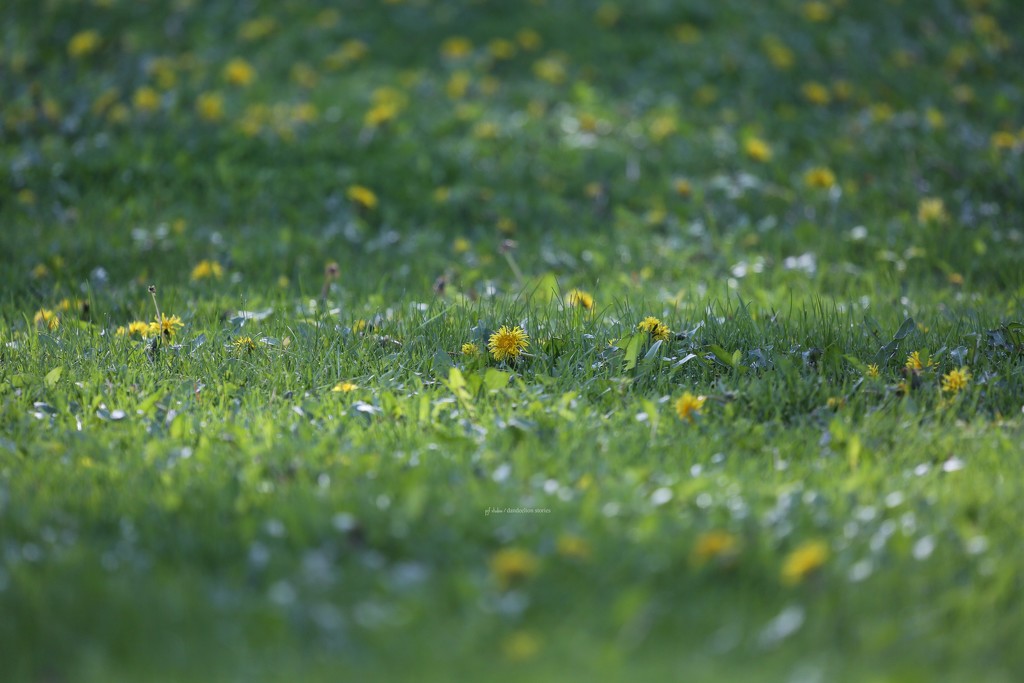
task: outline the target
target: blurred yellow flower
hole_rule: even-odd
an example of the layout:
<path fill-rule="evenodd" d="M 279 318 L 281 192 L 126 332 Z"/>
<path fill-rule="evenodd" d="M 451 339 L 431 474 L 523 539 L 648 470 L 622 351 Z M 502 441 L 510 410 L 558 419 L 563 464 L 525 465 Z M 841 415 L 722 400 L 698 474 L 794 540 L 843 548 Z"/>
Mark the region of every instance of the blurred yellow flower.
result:
<path fill-rule="evenodd" d="M 815 167 L 808 170 L 804 175 L 804 181 L 807 186 L 813 188 L 820 188 L 824 189 L 831 188 L 836 182 L 835 174 L 828 167 Z"/>
<path fill-rule="evenodd" d="M 499 585 L 503 589 L 522 581 L 536 574 L 539 569 L 539 561 L 535 555 L 526 549 L 518 548 L 507 548 L 497 551 L 490 560 L 490 566 L 492 574 Z"/>
<path fill-rule="evenodd" d="M 587 560 L 591 555 L 591 551 L 590 544 L 584 539 L 578 536 L 569 534 L 566 534 L 559 537 L 557 541 L 556 548 L 557 553 L 562 556 L 567 558 L 581 560 Z"/>
<path fill-rule="evenodd" d="M 812 104 L 820 106 L 828 105 L 831 101 L 831 95 L 827 86 L 817 82 L 812 81 L 804 83 L 801 87 L 801 93 L 806 100 Z"/>
<path fill-rule="evenodd" d="M 144 86 L 136 90 L 133 96 L 133 105 L 136 110 L 147 113 L 153 112 L 159 108 L 160 102 L 160 95 L 156 90 L 148 86 Z"/>
<path fill-rule="evenodd" d="M 534 658 L 541 649 L 542 643 L 536 634 L 531 631 L 523 630 L 519 630 L 514 632 L 504 639 L 502 643 L 502 653 L 505 659 L 511 662 L 523 662 Z"/>
<path fill-rule="evenodd" d="M 249 42 L 255 41 L 263 38 L 269 35 L 276 29 L 277 23 L 273 17 L 266 16 L 254 18 L 245 22 L 239 28 L 238 35 L 241 40 Z"/>
<path fill-rule="evenodd" d="M 905 367 L 909 370 L 916 372 L 923 371 L 929 369 L 935 365 L 934 361 L 928 358 L 922 359 L 919 351 L 914 351 L 909 354 L 905 362 Z"/>
<path fill-rule="evenodd" d="M 762 139 L 755 137 L 750 137 L 744 143 L 744 150 L 748 157 L 758 162 L 766 162 L 771 160 L 773 152 L 770 146 Z"/>
<path fill-rule="evenodd" d="M 149 324 L 148 334 L 152 336 L 162 336 L 171 339 L 175 336 L 177 329 L 183 327 L 183 321 L 176 315 L 168 316 L 162 315 Z"/>
<path fill-rule="evenodd" d="M 375 209 L 378 204 L 378 197 L 373 191 L 366 187 L 361 185 L 350 185 L 345 193 L 349 200 L 369 210 Z"/>
<path fill-rule="evenodd" d="M 660 114 L 652 119 L 648 127 L 650 137 L 655 142 L 660 142 L 678 131 L 678 122 L 676 117 L 671 114 Z"/>
<path fill-rule="evenodd" d="M 969 370 L 965 367 L 952 370 L 943 376 L 941 382 L 942 391 L 946 393 L 956 394 L 967 387 L 971 378 Z"/>
<path fill-rule="evenodd" d="M 441 52 L 442 56 L 448 59 L 460 59 L 468 56 L 472 51 L 473 47 L 471 42 L 467 38 L 460 36 L 456 36 L 446 39 L 441 46 Z"/>
<path fill-rule="evenodd" d="M 458 237 L 453 242 L 452 248 L 455 254 L 463 254 L 469 251 L 472 246 L 470 241 L 464 237 Z"/>
<path fill-rule="evenodd" d="M 345 381 L 340 382 L 333 387 L 331 391 L 339 393 L 349 393 L 358 389 L 357 385 L 351 382 Z"/>
<path fill-rule="evenodd" d="M 919 202 L 917 213 L 917 218 L 920 223 L 939 223 L 944 222 L 947 218 L 943 198 L 922 198 Z"/>
<path fill-rule="evenodd" d="M 148 335 L 150 327 L 149 323 L 142 321 L 134 321 L 128 324 L 127 334 L 131 336 L 138 335 L 144 337 Z"/>
<path fill-rule="evenodd" d="M 225 81 L 232 85 L 243 86 L 248 86 L 253 82 L 256 76 L 255 70 L 250 63 L 241 58 L 234 58 L 227 63 L 224 68 L 223 73 Z"/>
<path fill-rule="evenodd" d="M 250 336 L 240 336 L 232 341 L 232 349 L 236 352 L 252 353 L 256 348 L 256 343 Z"/>
<path fill-rule="evenodd" d="M 447 96 L 451 99 L 461 99 L 466 95 L 471 81 L 471 76 L 469 72 L 462 70 L 453 73 L 449 79 L 445 88 Z"/>
<path fill-rule="evenodd" d="M 999 131 L 992 134 L 990 142 L 991 146 L 994 150 L 1010 150 L 1017 146 L 1018 142 L 1016 137 L 1012 132 L 1004 131 Z"/>
<path fill-rule="evenodd" d="M 196 281 L 212 278 L 217 279 L 221 279 L 223 275 L 223 268 L 219 262 L 208 260 L 202 260 L 191 270 L 191 280 Z"/>
<path fill-rule="evenodd" d="M 196 101 L 196 110 L 199 116 L 204 120 L 210 122 L 217 122 L 223 119 L 225 114 L 223 97 L 220 93 L 214 92 L 207 92 L 199 95 Z"/>
<path fill-rule="evenodd" d="M 693 423 L 695 416 L 701 415 L 700 414 L 707 400 L 705 396 L 701 395 L 695 395 L 687 391 L 675 402 L 675 409 L 678 416 L 681 420 Z"/>
<path fill-rule="evenodd" d="M 499 38 L 491 40 L 488 46 L 488 51 L 493 58 L 500 60 L 505 60 L 513 58 L 517 52 L 517 48 L 515 43 L 507 39 Z"/>
<path fill-rule="evenodd" d="M 724 530 L 715 530 L 703 534 L 697 538 L 692 553 L 693 562 L 698 565 L 702 565 L 714 560 L 734 558 L 739 548 L 739 539 L 734 535 Z"/>
<path fill-rule="evenodd" d="M 467 342 L 462 344 L 461 348 L 461 352 L 463 356 L 476 356 L 479 352 L 479 347 L 475 343 Z"/>
<path fill-rule="evenodd" d="M 827 4 L 818 0 L 804 3 L 802 10 L 803 15 L 809 22 L 818 23 L 826 21 L 832 17 L 832 8 Z"/>
<path fill-rule="evenodd" d="M 580 289 L 571 289 L 565 296 L 566 303 L 571 307 L 580 307 L 586 310 L 592 310 L 594 306 L 594 297 L 589 293 Z"/>
<path fill-rule="evenodd" d="M 562 59 L 553 56 L 549 56 L 536 61 L 532 67 L 534 75 L 547 82 L 554 85 L 559 85 L 565 82 L 566 78 L 566 68 Z"/>
<path fill-rule="evenodd" d="M 764 53 L 775 68 L 782 71 L 791 69 L 795 63 L 795 56 L 792 50 L 780 39 L 776 36 L 772 35 L 767 35 L 762 40 L 761 45 Z"/>
<path fill-rule="evenodd" d="M 67 51 L 70 57 L 77 59 L 83 58 L 95 52 L 100 46 L 102 41 L 99 33 L 94 30 L 85 30 L 75 34 L 70 40 L 67 46 Z"/>
<path fill-rule="evenodd" d="M 698 27 L 689 23 L 684 23 L 674 27 L 673 32 L 675 39 L 684 44 L 690 45 L 698 43 L 702 38 L 702 33 Z"/>
<path fill-rule="evenodd" d="M 528 51 L 533 51 L 539 48 L 542 43 L 542 39 L 539 33 L 532 29 L 527 28 L 519 31 L 516 35 L 516 39 L 522 49 Z"/>
<path fill-rule="evenodd" d="M 35 314 L 33 318 L 33 323 L 38 327 L 44 327 L 49 330 L 54 330 L 58 328 L 60 324 L 59 316 L 53 311 L 48 309 L 40 309 Z"/>
<path fill-rule="evenodd" d="M 781 571 L 781 578 L 783 583 L 789 585 L 795 585 L 803 581 L 807 576 L 823 566 L 830 556 L 828 546 L 822 541 L 816 540 L 803 543 L 789 554 L 784 560 Z"/>
<path fill-rule="evenodd" d="M 876 364 L 869 364 L 866 369 L 865 376 L 871 379 L 875 379 L 879 377 L 880 373 L 879 366 Z"/>

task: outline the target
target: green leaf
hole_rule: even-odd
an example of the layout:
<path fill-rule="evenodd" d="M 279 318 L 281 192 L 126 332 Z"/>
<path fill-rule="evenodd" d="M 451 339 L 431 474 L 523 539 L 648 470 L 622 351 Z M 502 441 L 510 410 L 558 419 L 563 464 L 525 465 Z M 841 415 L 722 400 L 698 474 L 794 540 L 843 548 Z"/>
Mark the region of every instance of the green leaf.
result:
<path fill-rule="evenodd" d="M 708 349 L 718 361 L 730 368 L 734 368 L 737 361 L 735 355 L 728 352 L 720 346 L 712 344 L 708 348 Z"/>
<path fill-rule="evenodd" d="M 911 333 L 916 327 L 914 319 L 912 317 L 908 317 L 902 324 L 894 336 L 893 339 L 898 341 L 903 339 Z"/>
<path fill-rule="evenodd" d="M 63 369 L 61 366 L 57 366 L 45 375 L 44 382 L 48 389 L 52 389 L 59 381 L 62 375 Z"/>
<path fill-rule="evenodd" d="M 488 368 L 485 373 L 483 380 L 483 385 L 487 391 L 496 391 L 505 388 L 509 382 L 510 373 L 492 368 Z"/>
<path fill-rule="evenodd" d="M 632 335 L 625 347 L 624 360 L 624 370 L 627 371 L 633 370 L 636 366 L 639 353 L 643 343 L 645 342 L 648 336 L 645 332 Z"/>

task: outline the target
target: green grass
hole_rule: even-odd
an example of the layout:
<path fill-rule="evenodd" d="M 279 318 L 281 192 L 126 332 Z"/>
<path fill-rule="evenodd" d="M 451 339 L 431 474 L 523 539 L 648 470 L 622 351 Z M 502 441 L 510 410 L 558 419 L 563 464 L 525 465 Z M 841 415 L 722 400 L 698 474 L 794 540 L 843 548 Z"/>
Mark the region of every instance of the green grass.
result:
<path fill-rule="evenodd" d="M 1024 668 L 1020 525 L 1024 391 L 1024 84 L 1019 77 L 1024 15 L 1014 1 L 584 3 L 580 0 L 344 2 L 334 17 L 321 3 L 7 1 L 0 13 L 0 656 L 7 681 L 551 680 L 846 681 L 1015 681 Z M 507 324 L 530 334 L 526 355 L 500 363 L 486 351 L 491 334 Z M 173 336 L 118 333 L 134 321 L 153 321 L 156 307 L 183 322 Z M 706 398 L 694 420 L 679 418 L 675 404 L 685 393 Z M 238 57 L 251 67 L 252 83 L 229 83 L 225 67 Z M 659 343 L 636 326 L 655 315 L 672 331 Z M 593 310 L 569 305 L 574 288 L 594 295 Z M 960 391 L 945 390 L 960 368 L 970 375 Z M 368 188 L 377 200 L 361 205 L 352 187 Z M 219 117 L 197 105 L 220 96 Z"/>

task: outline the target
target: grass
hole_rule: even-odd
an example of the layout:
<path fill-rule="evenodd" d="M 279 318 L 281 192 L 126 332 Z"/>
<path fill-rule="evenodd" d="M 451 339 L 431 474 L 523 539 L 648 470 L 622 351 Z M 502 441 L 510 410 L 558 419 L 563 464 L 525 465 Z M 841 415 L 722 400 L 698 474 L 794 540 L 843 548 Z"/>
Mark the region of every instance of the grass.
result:
<path fill-rule="evenodd" d="M 1024 359 L 1024 219 L 1021 12 L 1014 2 L 544 2 L 232 3 L 9 1 L 0 12 L 0 287 L 0 652 L 9 681 L 451 680 L 677 677 L 712 681 L 1015 681 L 1022 661 L 1019 520 Z M 487 345 L 504 325 L 529 335 L 524 353 L 498 361 Z M 158 314 L 181 325 L 151 331 Z M 651 315 L 668 329 L 637 327 Z"/>

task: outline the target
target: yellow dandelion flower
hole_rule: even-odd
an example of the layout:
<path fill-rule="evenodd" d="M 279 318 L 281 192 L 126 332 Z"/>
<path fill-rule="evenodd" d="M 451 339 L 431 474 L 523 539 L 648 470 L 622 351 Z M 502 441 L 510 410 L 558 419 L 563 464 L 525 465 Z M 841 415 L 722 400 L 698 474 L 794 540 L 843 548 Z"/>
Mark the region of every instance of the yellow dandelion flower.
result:
<path fill-rule="evenodd" d="M 557 540 L 556 549 L 557 553 L 562 556 L 570 559 L 587 560 L 591 555 L 591 549 L 589 543 L 581 537 L 569 534 L 564 534 Z"/>
<path fill-rule="evenodd" d="M 523 630 L 519 630 L 514 632 L 504 639 L 502 643 L 502 653 L 505 659 L 511 662 L 523 662 L 534 658 L 541 649 L 543 643 L 538 636 L 531 631 Z"/>
<path fill-rule="evenodd" d="M 1004 131 L 999 131 L 992 134 L 990 141 L 991 147 L 995 150 L 1012 150 L 1017 144 L 1017 138 L 1012 132 Z"/>
<path fill-rule="evenodd" d="M 448 97 L 453 100 L 463 98 L 467 93 L 471 80 L 471 76 L 469 72 L 462 70 L 453 73 L 447 83 L 445 89 Z"/>
<path fill-rule="evenodd" d="M 958 286 L 962 286 L 965 281 L 964 277 L 961 273 L 953 272 L 948 275 L 948 281 L 951 285 Z"/>
<path fill-rule="evenodd" d="M 331 391 L 339 393 L 349 393 L 359 388 L 355 383 L 344 381 L 340 382 L 333 387 Z"/>
<path fill-rule="evenodd" d="M 905 362 L 905 367 L 909 370 L 916 372 L 927 370 L 934 366 L 936 364 L 929 358 L 922 359 L 919 351 L 914 351 L 909 354 Z"/>
<path fill-rule="evenodd" d="M 75 34 L 70 40 L 67 46 L 67 51 L 69 56 L 75 59 L 83 58 L 95 52 L 101 46 L 101 38 L 99 33 L 94 30 L 85 30 Z"/>
<path fill-rule="evenodd" d="M 734 535 L 726 531 L 714 530 L 703 534 L 697 538 L 692 553 L 693 562 L 698 565 L 703 565 L 711 561 L 722 559 L 730 559 L 737 554 L 739 547 L 739 539 Z"/>
<path fill-rule="evenodd" d="M 202 260 L 195 266 L 191 272 L 191 280 L 196 281 L 212 278 L 220 280 L 223 275 L 223 268 L 219 262 L 208 260 Z"/>
<path fill-rule="evenodd" d="M 133 96 L 133 105 L 137 111 L 146 113 L 150 113 L 157 110 L 160 105 L 160 95 L 156 90 L 148 86 L 144 86 L 136 90 Z"/>
<path fill-rule="evenodd" d="M 150 327 L 149 323 L 142 321 L 134 321 L 128 324 L 127 334 L 130 336 L 138 335 L 144 337 L 148 335 Z"/>
<path fill-rule="evenodd" d="M 969 370 L 965 367 L 952 370 L 943 376 L 941 381 L 942 391 L 946 393 L 956 394 L 967 387 L 971 378 Z"/>
<path fill-rule="evenodd" d="M 471 41 L 464 37 L 456 36 L 446 39 L 441 46 L 441 52 L 442 56 L 448 59 L 461 59 L 467 57 L 472 51 L 473 47 Z"/>
<path fill-rule="evenodd" d="M 329 29 L 335 27 L 341 20 L 341 14 L 337 9 L 329 8 L 321 11 L 314 17 L 314 23 L 318 28 L 325 29 Z"/>
<path fill-rule="evenodd" d="M 553 85 L 559 85 L 565 82 L 566 78 L 566 68 L 564 63 L 561 59 L 554 57 L 548 57 L 535 61 L 532 68 L 534 75 L 544 81 Z"/>
<path fill-rule="evenodd" d="M 516 35 L 516 39 L 522 49 L 528 51 L 532 51 L 538 49 L 542 43 L 542 39 L 539 33 L 532 29 L 527 28 L 519 31 Z"/>
<path fill-rule="evenodd" d="M 944 222 L 947 218 L 943 198 L 922 198 L 919 203 L 917 213 L 917 218 L 920 223 L 937 223 Z"/>
<path fill-rule="evenodd" d="M 673 181 L 673 188 L 677 195 L 681 197 L 689 197 L 692 195 L 693 189 L 691 182 L 687 179 L 679 178 Z"/>
<path fill-rule="evenodd" d="M 54 311 L 47 309 L 40 309 L 35 314 L 33 318 L 33 323 L 38 327 L 44 327 L 49 330 L 54 330 L 58 328 L 60 324 L 59 316 Z"/>
<path fill-rule="evenodd" d="M 763 51 L 774 67 L 778 70 L 789 70 L 795 65 L 795 53 L 783 41 L 776 36 L 769 35 L 762 39 L 761 47 Z"/>
<path fill-rule="evenodd" d="M 223 70 L 223 76 L 225 81 L 230 84 L 243 87 L 250 85 L 256 78 L 256 71 L 249 62 L 241 58 L 233 58 L 225 66 Z"/>
<path fill-rule="evenodd" d="M 773 152 L 770 146 L 762 139 L 755 137 L 751 137 L 744 142 L 744 150 L 748 157 L 758 162 L 767 162 L 771 160 Z"/>
<path fill-rule="evenodd" d="M 251 42 L 261 39 L 269 35 L 275 30 L 277 23 L 273 17 L 266 16 L 255 18 L 247 21 L 241 25 L 238 31 L 238 37 L 244 41 Z"/>
<path fill-rule="evenodd" d="M 368 325 L 367 321 L 363 319 L 358 319 L 353 323 L 352 328 L 353 333 L 359 333 L 363 332 L 367 329 Z"/>
<path fill-rule="evenodd" d="M 46 265 L 42 263 L 38 263 L 33 268 L 31 272 L 31 277 L 34 279 L 41 279 L 46 277 L 50 274 L 50 270 Z"/>
<path fill-rule="evenodd" d="M 652 140 L 659 143 L 674 134 L 678 131 L 678 122 L 675 116 L 668 114 L 663 114 L 654 118 L 649 125 L 649 134 Z"/>
<path fill-rule="evenodd" d="M 224 98 L 220 93 L 214 92 L 207 92 L 199 95 L 196 101 L 195 107 L 197 112 L 201 119 L 210 122 L 217 122 L 223 119 L 225 114 Z"/>
<path fill-rule="evenodd" d="M 843 408 L 846 404 L 845 398 L 841 397 L 829 397 L 826 402 L 827 407 L 831 410 L 835 411 Z"/>
<path fill-rule="evenodd" d="M 698 27 L 689 23 L 685 23 L 673 27 L 673 33 L 676 39 L 680 42 L 687 45 L 692 45 L 701 41 L 702 37 L 702 33 Z"/>
<path fill-rule="evenodd" d="M 681 420 L 692 423 L 696 417 L 700 414 L 707 399 L 704 395 L 695 395 L 687 391 L 675 402 L 675 409 L 678 416 Z"/>
<path fill-rule="evenodd" d="M 804 183 L 809 187 L 827 189 L 832 187 L 836 182 L 836 176 L 828 167 L 815 167 L 808 170 L 804 175 Z"/>
<path fill-rule="evenodd" d="M 479 348 L 476 343 L 467 342 L 462 344 L 461 348 L 461 352 L 463 356 L 476 356 L 479 352 Z"/>
<path fill-rule="evenodd" d="M 829 557 L 829 550 L 826 543 L 819 540 L 804 543 L 791 552 L 784 560 L 781 571 L 782 582 L 787 585 L 795 585 L 801 582 L 809 575 L 824 565 Z"/>
<path fill-rule="evenodd" d="M 452 248 L 455 254 L 461 255 L 467 253 L 472 247 L 471 241 L 464 237 L 458 237 L 453 242 Z"/>
<path fill-rule="evenodd" d="M 831 95 L 827 86 L 817 82 L 812 81 L 804 83 L 801 87 L 801 93 L 805 100 L 815 105 L 820 106 L 828 105 L 831 101 Z"/>
<path fill-rule="evenodd" d="M 116 336 L 122 337 L 128 334 L 126 326 L 118 326 L 115 331 Z"/>
<path fill-rule="evenodd" d="M 572 289 L 566 294 L 565 298 L 566 304 L 572 307 L 580 307 L 586 310 L 592 310 L 594 306 L 594 297 L 589 293 L 580 289 Z"/>
<path fill-rule="evenodd" d="M 513 58 L 518 50 L 515 43 L 507 39 L 497 38 L 490 41 L 488 45 L 488 51 L 491 56 L 498 60 L 505 60 Z"/>
<path fill-rule="evenodd" d="M 184 326 L 182 321 L 177 315 L 168 316 L 161 314 L 161 316 L 148 325 L 148 334 L 152 336 L 162 336 L 171 340 L 175 335 L 178 329 Z"/>
<path fill-rule="evenodd" d="M 237 352 L 242 352 L 251 353 L 256 350 L 257 346 L 255 341 L 250 336 L 242 336 L 232 340 L 232 349 Z"/>
<path fill-rule="evenodd" d="M 824 22 L 831 18 L 832 14 L 832 8 L 827 4 L 818 0 L 804 3 L 802 7 L 802 14 L 809 22 L 816 23 Z"/>
<path fill-rule="evenodd" d="M 488 348 L 495 360 L 502 362 L 507 361 L 512 362 L 516 361 L 529 345 L 529 338 L 526 332 L 518 326 L 513 327 L 503 326 L 489 337 Z"/>
<path fill-rule="evenodd" d="M 394 119 L 398 113 L 398 108 L 396 104 L 391 102 L 386 102 L 375 105 L 364 114 L 364 126 L 371 128 L 378 127 L 383 124 Z"/>
<path fill-rule="evenodd" d="M 539 560 L 535 555 L 526 549 L 518 548 L 506 548 L 500 550 L 493 555 L 490 561 L 491 572 L 500 587 L 505 588 L 520 582 L 536 574 L 539 568 Z"/>
<path fill-rule="evenodd" d="M 657 318 L 652 316 L 648 316 L 637 325 L 638 330 L 642 332 L 647 332 L 653 340 L 667 341 L 671 334 L 670 328 Z"/>
<path fill-rule="evenodd" d="M 876 379 L 880 376 L 880 372 L 878 364 L 868 364 L 865 375 L 871 379 Z"/>
<path fill-rule="evenodd" d="M 346 192 L 346 196 L 353 202 L 369 210 L 375 209 L 378 204 L 378 197 L 373 191 L 366 187 L 361 185 L 351 185 Z"/>

